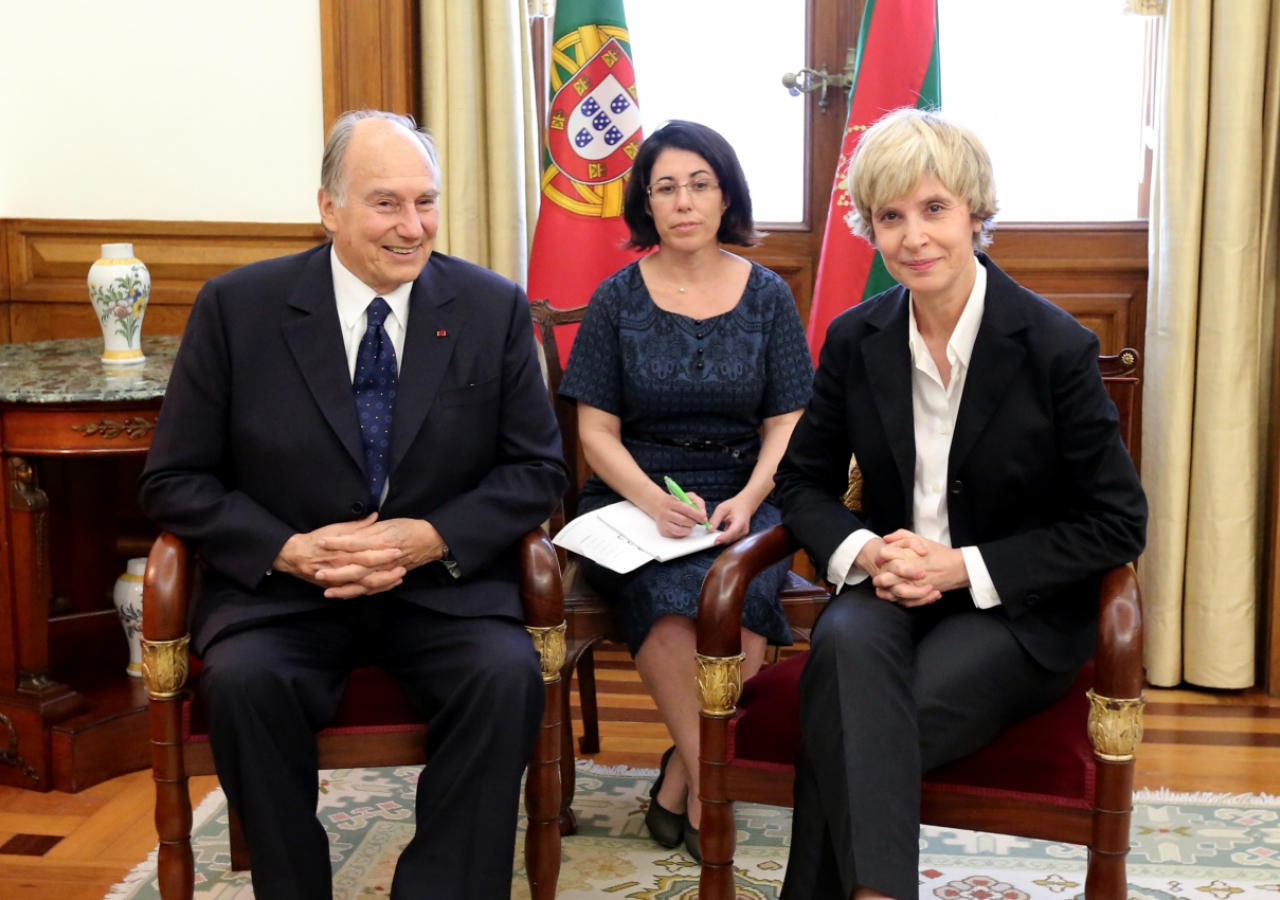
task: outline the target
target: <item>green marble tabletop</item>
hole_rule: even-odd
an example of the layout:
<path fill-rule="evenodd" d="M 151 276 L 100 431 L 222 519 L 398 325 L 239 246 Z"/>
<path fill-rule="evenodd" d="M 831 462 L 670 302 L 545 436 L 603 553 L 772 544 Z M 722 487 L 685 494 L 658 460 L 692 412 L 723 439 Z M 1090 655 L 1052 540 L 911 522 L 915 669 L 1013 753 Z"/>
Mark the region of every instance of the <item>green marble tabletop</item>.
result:
<path fill-rule="evenodd" d="M 103 343 L 101 338 L 71 339 L 22 343 L 0 344 L 0 403 L 47 404 L 118 402 L 156 400 L 164 395 L 180 339 L 176 336 L 143 337 L 142 343 L 145 361 L 142 365 L 127 367 L 107 367 L 101 361 Z"/>

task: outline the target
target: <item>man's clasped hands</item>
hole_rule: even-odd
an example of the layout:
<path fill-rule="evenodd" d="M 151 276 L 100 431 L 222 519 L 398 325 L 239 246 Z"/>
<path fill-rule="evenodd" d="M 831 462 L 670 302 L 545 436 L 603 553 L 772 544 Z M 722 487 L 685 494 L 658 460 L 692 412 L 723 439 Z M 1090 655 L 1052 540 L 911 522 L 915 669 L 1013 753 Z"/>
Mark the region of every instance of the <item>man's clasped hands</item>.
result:
<path fill-rule="evenodd" d="M 334 599 L 348 599 L 387 591 L 400 585 L 408 571 L 442 558 L 445 548 L 444 540 L 433 526 L 425 520 L 402 518 L 379 521 L 376 513 L 361 520 L 336 523 L 311 532 L 294 534 L 280 551 L 273 565 L 274 570 L 293 575 L 325 588 L 325 596 Z"/>
<path fill-rule="evenodd" d="M 409 570 L 442 558 L 446 546 L 438 531 L 426 520 L 402 518 L 379 521 L 376 513 L 361 520 L 337 523 L 310 532 L 293 535 L 280 551 L 272 567 L 325 588 L 326 598 L 346 599 L 378 593 L 398 587 Z M 857 556 L 856 565 L 870 576 L 878 597 L 905 607 L 921 606 L 937 601 L 943 592 L 968 586 L 969 580 L 962 552 L 901 528 L 883 538 L 875 537 L 868 541 Z"/>
<path fill-rule="evenodd" d="M 904 528 L 882 538 L 874 537 L 865 544 L 856 559 L 856 565 L 870 575 L 878 597 L 905 607 L 923 606 L 939 599 L 944 592 L 970 585 L 962 551 L 922 537 Z"/>

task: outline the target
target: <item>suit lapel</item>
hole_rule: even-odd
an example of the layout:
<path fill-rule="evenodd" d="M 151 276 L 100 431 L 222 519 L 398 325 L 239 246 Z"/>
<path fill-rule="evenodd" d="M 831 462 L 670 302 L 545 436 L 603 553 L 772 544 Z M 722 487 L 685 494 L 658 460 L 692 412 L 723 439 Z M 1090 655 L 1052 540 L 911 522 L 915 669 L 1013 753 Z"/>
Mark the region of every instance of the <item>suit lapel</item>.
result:
<path fill-rule="evenodd" d="M 888 444 L 899 472 L 906 512 L 912 509 L 915 457 L 910 350 L 909 346 L 908 295 L 905 289 L 897 288 L 893 296 L 882 301 L 883 308 L 868 318 L 868 324 L 880 330 L 862 341 L 862 350 L 867 379 L 878 411 Z"/>
<path fill-rule="evenodd" d="M 328 248 L 312 257 L 288 302 L 290 306 L 307 314 L 282 326 L 283 335 L 315 401 L 333 430 L 359 467 L 364 470 L 364 457 L 347 359 L 335 297 Z"/>
<path fill-rule="evenodd" d="M 430 260 L 413 287 L 410 297 L 408 323 L 398 383 L 392 439 L 391 473 L 395 472 L 420 430 L 437 395 L 459 337 L 464 309 L 454 301 L 456 295 L 452 287 Z"/>
<path fill-rule="evenodd" d="M 958 472 L 1004 398 L 1015 372 L 1022 364 L 1026 354 L 1024 346 L 1010 336 L 1027 326 L 1017 308 L 1017 285 L 984 255 L 980 254 L 980 263 L 987 267 L 988 280 L 984 311 L 971 357 L 948 461 L 948 471 L 951 476 Z"/>

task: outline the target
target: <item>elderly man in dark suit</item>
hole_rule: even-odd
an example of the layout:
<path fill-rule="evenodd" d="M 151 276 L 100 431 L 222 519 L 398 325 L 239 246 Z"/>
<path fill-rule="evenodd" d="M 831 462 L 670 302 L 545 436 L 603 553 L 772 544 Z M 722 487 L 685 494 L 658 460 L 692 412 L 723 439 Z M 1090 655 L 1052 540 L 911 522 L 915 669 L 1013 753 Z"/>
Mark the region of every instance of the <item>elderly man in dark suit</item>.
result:
<path fill-rule="evenodd" d="M 897 110 L 865 133 L 849 169 L 855 231 L 872 241 L 900 285 L 839 316 L 828 330 L 810 404 L 796 429 L 776 478 L 784 520 L 838 592 L 817 624 L 801 684 L 802 751 L 797 764 L 793 842 L 783 899 L 916 897 L 921 774 L 980 748 L 1007 725 L 1051 704 L 1066 691 L 1093 650 L 1100 573 L 1137 558 L 1145 540 L 1146 501 L 1098 370 L 1099 340 L 1060 309 L 1017 285 L 984 254 L 996 208 L 990 160 L 976 136 L 929 111 Z M 851 453 L 864 475 L 862 516 L 842 504 Z"/>
<path fill-rule="evenodd" d="M 246 266 L 209 281 L 197 299 L 181 346 L 142 482 L 142 507 L 155 522 L 192 544 L 203 562 L 192 621 L 193 645 L 205 663 L 202 678 L 217 774 L 245 828 L 258 900 L 328 898 L 332 893 L 327 837 L 317 820 L 316 733 L 331 719 L 351 669 L 376 664 L 392 673 L 430 722 L 428 761 L 418 786 L 416 836 L 401 856 L 391 892 L 396 898 L 506 897 L 510 891 L 520 776 L 538 731 L 544 698 L 537 655 L 522 624 L 516 546 L 520 537 L 546 519 L 568 483 L 559 435 L 536 358 L 525 294 L 517 285 L 476 266 L 432 251 L 438 220 L 439 173 L 432 141 L 405 117 L 366 110 L 341 116 L 330 131 L 323 162 L 319 212 L 333 243 L 297 255 Z"/>

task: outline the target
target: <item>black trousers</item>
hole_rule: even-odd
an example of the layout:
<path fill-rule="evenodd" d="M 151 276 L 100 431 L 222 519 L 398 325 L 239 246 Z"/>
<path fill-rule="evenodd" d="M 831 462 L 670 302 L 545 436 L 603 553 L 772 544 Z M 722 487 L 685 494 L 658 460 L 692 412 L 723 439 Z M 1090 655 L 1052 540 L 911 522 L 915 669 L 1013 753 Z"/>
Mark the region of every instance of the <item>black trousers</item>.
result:
<path fill-rule="evenodd" d="M 540 727 L 545 697 L 538 656 L 522 623 L 502 617 L 448 617 L 385 594 L 337 603 L 323 611 L 274 621 L 220 638 L 206 650 L 201 685 L 208 708 L 211 740 L 217 774 L 231 806 L 242 822 L 251 857 L 254 892 L 258 900 L 331 900 L 332 890 L 329 842 L 316 816 L 318 789 L 316 734 L 332 719 L 351 669 L 376 664 L 395 676 L 419 711 L 429 719 L 427 762 L 417 786 L 417 831 L 398 862 L 391 895 L 398 900 L 510 897 L 520 780 Z"/>
<path fill-rule="evenodd" d="M 869 887 L 897 900 L 914 900 L 918 895 L 920 789 L 922 774 L 979 749 L 1008 725 L 1050 705 L 1070 688 L 1078 671 L 1051 672 L 1029 656 L 998 617 L 975 609 L 964 591 L 949 595 L 937 603 L 910 610 L 877 598 L 868 581 L 835 596 L 813 630 L 811 652 L 800 681 L 802 747 L 796 773 L 792 844 L 782 900 L 847 900 L 856 887 Z"/>

